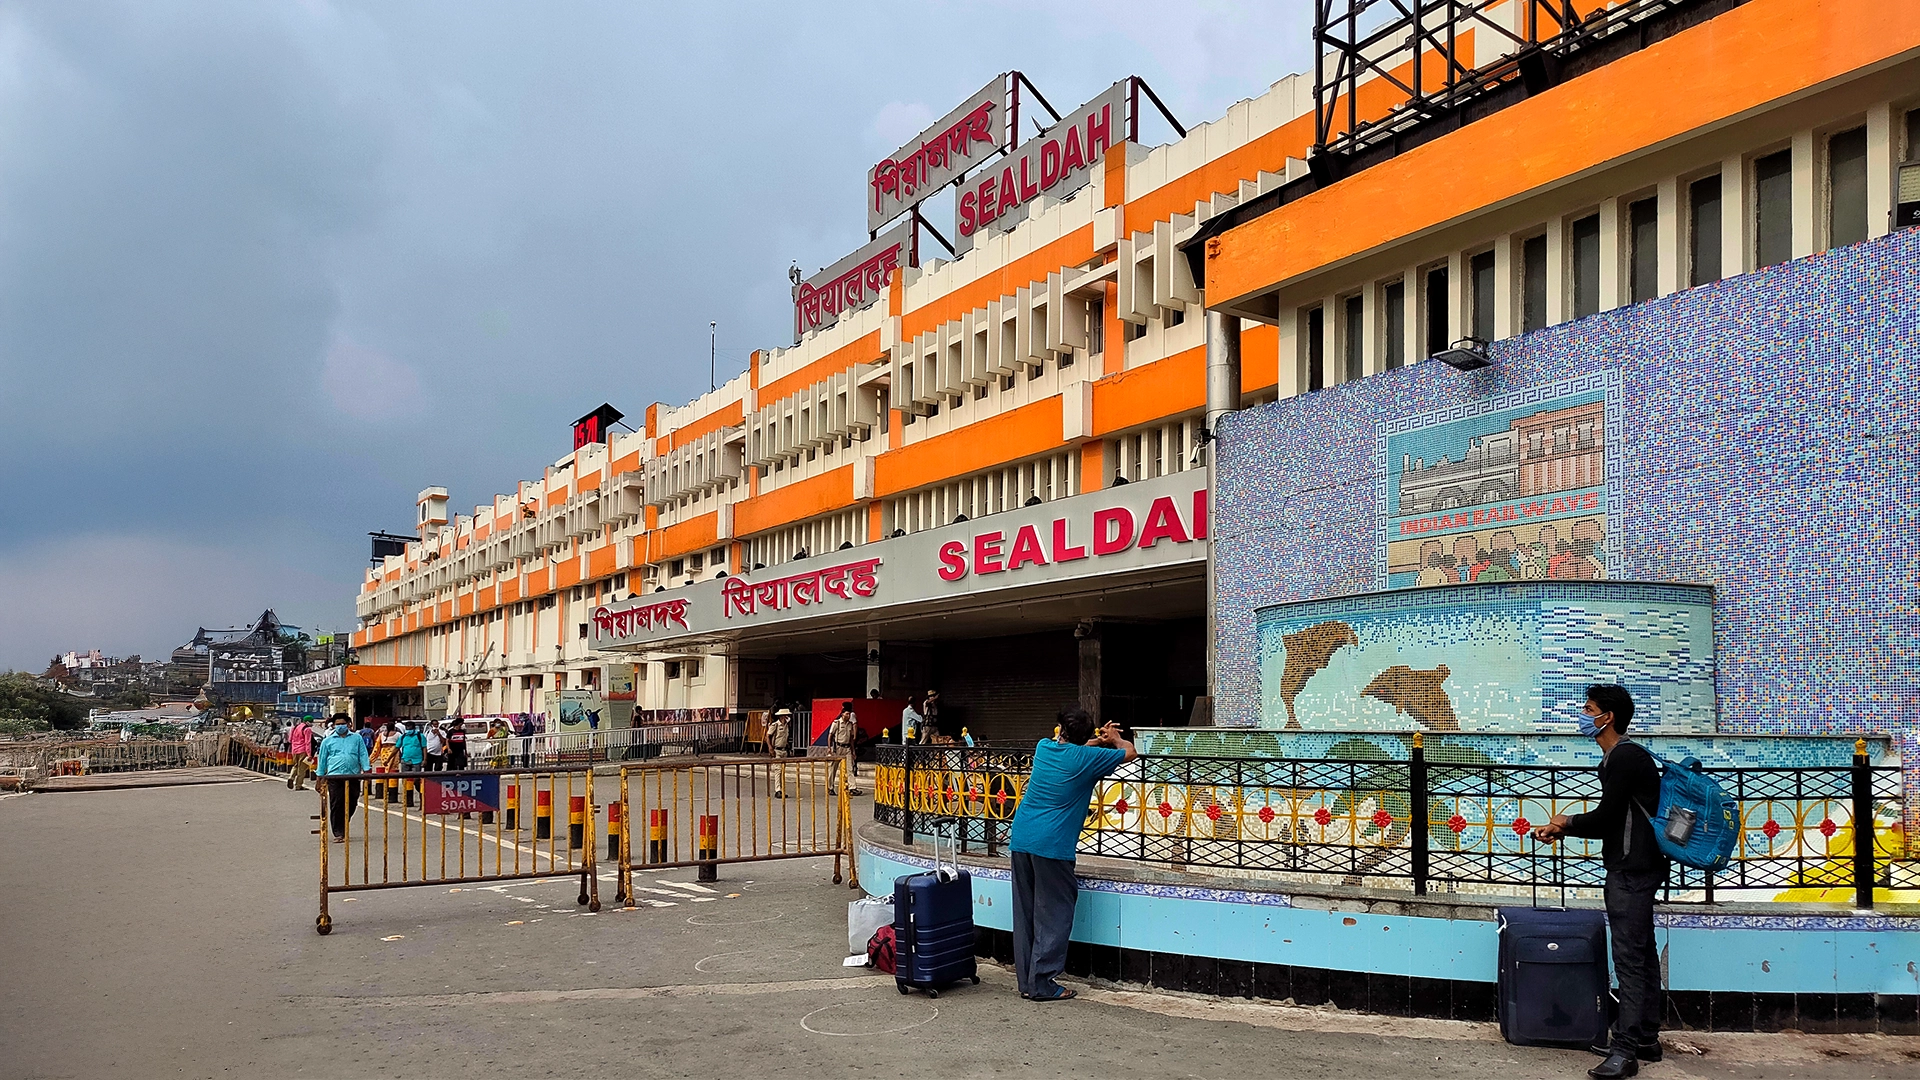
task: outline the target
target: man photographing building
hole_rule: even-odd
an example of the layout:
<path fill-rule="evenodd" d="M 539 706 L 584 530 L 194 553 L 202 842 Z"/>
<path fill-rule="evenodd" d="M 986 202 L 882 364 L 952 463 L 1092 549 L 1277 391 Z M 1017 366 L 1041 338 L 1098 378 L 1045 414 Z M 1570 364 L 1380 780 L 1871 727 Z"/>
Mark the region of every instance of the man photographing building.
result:
<path fill-rule="evenodd" d="M 1013 882 L 1013 944 L 1017 980 L 1022 997 L 1038 1001 L 1057 1001 L 1075 997 L 1074 991 L 1059 986 L 1055 980 L 1064 968 L 1077 899 L 1075 862 L 1078 838 L 1085 824 L 1095 783 L 1138 755 L 1132 743 L 1122 737 L 1117 724 L 1108 724 L 1096 734 L 1092 718 L 1076 705 L 1058 713 L 1058 736 L 1038 742 L 1028 783 L 1016 809 L 1009 837 Z"/>
<path fill-rule="evenodd" d="M 1615 975 L 1619 988 L 1619 1012 L 1609 1047 L 1595 1046 L 1607 1059 L 1588 1073 L 1599 1080 L 1637 1075 L 1639 1061 L 1660 1061 L 1662 1054 L 1658 1036 L 1664 1009 L 1659 953 L 1654 936 L 1654 894 L 1665 884 L 1670 863 L 1660 849 L 1650 819 L 1660 799 L 1661 771 L 1651 753 L 1625 736 L 1636 708 L 1627 689 L 1614 683 L 1589 686 L 1579 730 L 1596 741 L 1604 754 L 1598 769 L 1603 793 L 1598 807 L 1581 815 L 1557 815 L 1534 833 L 1537 839 L 1551 842 L 1567 836 L 1601 840 L 1606 877 L 1604 890 Z"/>

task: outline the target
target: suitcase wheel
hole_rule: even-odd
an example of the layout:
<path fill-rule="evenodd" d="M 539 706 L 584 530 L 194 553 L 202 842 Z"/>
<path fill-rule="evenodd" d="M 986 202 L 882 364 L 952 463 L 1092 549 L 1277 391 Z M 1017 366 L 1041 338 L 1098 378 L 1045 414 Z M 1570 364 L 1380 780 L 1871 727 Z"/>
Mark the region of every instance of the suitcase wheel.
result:
<path fill-rule="evenodd" d="M 970 976 L 971 984 L 974 985 L 979 985 L 980 979 L 977 975 Z"/>
<path fill-rule="evenodd" d="M 902 996 L 911 994 L 911 989 L 906 982 L 897 980 L 896 985 L 899 992 Z"/>
<path fill-rule="evenodd" d="M 937 999 L 939 996 L 939 990 L 934 988 L 929 988 L 926 993 L 930 999 Z"/>

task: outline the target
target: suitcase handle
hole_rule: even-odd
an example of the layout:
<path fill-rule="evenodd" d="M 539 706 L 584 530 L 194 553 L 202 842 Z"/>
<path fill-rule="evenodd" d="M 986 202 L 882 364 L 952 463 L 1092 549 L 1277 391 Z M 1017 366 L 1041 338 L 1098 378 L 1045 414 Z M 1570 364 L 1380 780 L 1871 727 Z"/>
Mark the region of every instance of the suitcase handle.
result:
<path fill-rule="evenodd" d="M 934 871 L 939 879 L 944 882 L 957 879 L 960 869 L 958 857 L 960 821 L 954 816 L 946 816 L 935 819 L 933 823 L 934 851 Z M 952 849 L 951 869 L 942 865 L 940 856 L 941 850 L 941 837 L 951 828 L 950 842 Z"/>

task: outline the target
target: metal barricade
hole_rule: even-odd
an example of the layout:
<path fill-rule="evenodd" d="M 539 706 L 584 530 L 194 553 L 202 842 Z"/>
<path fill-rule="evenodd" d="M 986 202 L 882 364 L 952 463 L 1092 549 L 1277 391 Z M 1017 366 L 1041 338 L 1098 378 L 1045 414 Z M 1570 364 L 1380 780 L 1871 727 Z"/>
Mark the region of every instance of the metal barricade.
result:
<path fill-rule="evenodd" d="M 505 770 L 390 772 L 316 778 L 320 796 L 318 933 L 325 935 L 333 928 L 328 899 L 332 893 L 579 876 L 578 904 L 600 911 L 592 830 L 596 806 L 590 769 Z"/>
<path fill-rule="evenodd" d="M 628 765 L 620 773 L 617 898 L 630 908 L 636 905 L 631 881 L 633 870 L 697 867 L 703 880 L 714 880 L 714 867 L 724 864 L 832 856 L 834 884 L 841 883 L 843 858 L 849 888 L 858 888 L 846 759 L 775 759 L 763 761 Z"/>

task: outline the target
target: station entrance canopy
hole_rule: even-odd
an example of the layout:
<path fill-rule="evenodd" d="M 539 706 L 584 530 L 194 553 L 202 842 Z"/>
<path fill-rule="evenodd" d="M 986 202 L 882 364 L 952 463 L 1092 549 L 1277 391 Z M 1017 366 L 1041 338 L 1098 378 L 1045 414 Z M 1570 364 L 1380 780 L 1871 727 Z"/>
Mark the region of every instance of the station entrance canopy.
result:
<path fill-rule="evenodd" d="M 327 668 L 290 677 L 286 684 L 286 693 L 308 695 L 334 691 L 369 690 L 410 690 L 419 688 L 425 676 L 425 667 L 410 665 L 347 665 Z"/>
<path fill-rule="evenodd" d="M 593 648 L 647 651 L 730 643 L 767 645 L 783 640 L 822 644 L 822 633 L 854 643 L 872 636 L 937 637 L 1003 634 L 1037 614 L 1067 623 L 1086 617 L 1154 618 L 1201 609 L 1208 520 L 1207 471 L 1191 470 L 793 561 L 741 576 L 706 581 L 596 609 L 591 616 Z M 1171 585 L 1182 585 L 1192 596 L 1167 592 Z"/>

